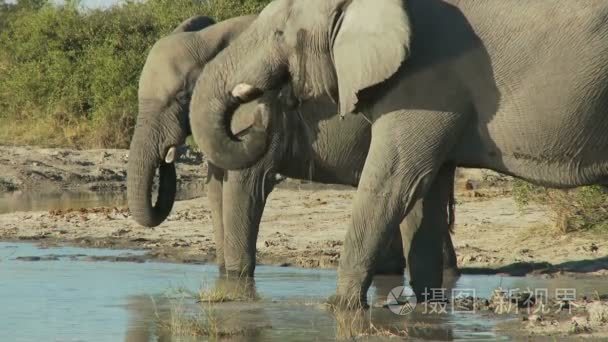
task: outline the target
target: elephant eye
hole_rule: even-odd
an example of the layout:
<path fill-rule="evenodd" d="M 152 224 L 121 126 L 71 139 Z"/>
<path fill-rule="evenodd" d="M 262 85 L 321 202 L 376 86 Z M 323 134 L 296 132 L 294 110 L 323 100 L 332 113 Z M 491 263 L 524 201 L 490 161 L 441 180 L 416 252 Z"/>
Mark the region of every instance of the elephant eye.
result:
<path fill-rule="evenodd" d="M 284 32 L 281 30 L 278 29 L 274 31 L 274 35 L 277 37 L 279 37 L 283 36 Z"/>

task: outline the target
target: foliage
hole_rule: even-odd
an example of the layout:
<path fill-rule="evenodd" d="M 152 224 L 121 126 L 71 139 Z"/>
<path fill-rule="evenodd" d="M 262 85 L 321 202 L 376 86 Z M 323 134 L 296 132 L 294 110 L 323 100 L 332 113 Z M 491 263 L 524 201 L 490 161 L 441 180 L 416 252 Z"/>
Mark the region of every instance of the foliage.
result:
<path fill-rule="evenodd" d="M 14 4 L 0 1 L 0 65 L 0 144 L 25 144 L 87 148 L 98 147 L 128 147 L 137 112 L 137 95 L 138 79 L 150 47 L 161 37 L 167 34 L 183 20 L 194 15 L 209 15 L 219 20 L 259 11 L 269 0 L 149 0 L 145 1 L 125 0 L 107 9 L 84 9 L 78 0 L 65 1 L 65 5 L 58 6 L 49 0 L 21 0 Z"/>
<path fill-rule="evenodd" d="M 589 186 L 566 190 L 562 189 L 554 189 L 537 186 L 521 180 L 516 180 L 513 186 L 513 192 L 514 198 L 520 207 L 524 207 L 530 203 L 536 203 L 547 205 L 551 212 L 557 229 L 563 233 L 577 231 L 590 230 L 608 232 L 608 191 L 604 188 L 600 186 Z"/>

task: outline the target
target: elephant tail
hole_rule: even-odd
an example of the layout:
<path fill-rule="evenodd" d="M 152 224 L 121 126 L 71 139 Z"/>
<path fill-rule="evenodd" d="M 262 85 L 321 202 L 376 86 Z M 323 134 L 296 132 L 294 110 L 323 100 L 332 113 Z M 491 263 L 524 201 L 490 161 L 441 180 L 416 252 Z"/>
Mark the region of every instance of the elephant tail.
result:
<path fill-rule="evenodd" d="M 455 207 L 456 203 L 455 196 L 455 188 L 454 184 L 456 167 L 452 165 L 448 167 L 450 167 L 450 176 L 449 189 L 447 195 L 448 226 L 448 229 L 451 234 L 453 234 L 455 230 Z"/>
<path fill-rule="evenodd" d="M 448 203 L 448 229 L 451 234 L 453 234 L 455 229 L 455 201 L 454 190 L 454 186 L 452 186 L 449 194 Z"/>

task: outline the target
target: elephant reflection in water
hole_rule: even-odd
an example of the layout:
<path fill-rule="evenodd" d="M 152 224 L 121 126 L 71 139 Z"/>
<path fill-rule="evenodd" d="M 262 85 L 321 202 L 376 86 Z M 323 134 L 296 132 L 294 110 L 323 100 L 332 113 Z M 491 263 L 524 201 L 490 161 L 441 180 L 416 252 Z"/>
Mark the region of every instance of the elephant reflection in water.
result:
<path fill-rule="evenodd" d="M 250 300 L 258 298 L 255 284 L 252 279 L 237 280 L 218 277 L 213 292 L 225 294 L 225 297 L 216 297 L 217 302 L 182 296 L 176 298 L 167 296 L 148 296 L 142 295 L 129 297 L 126 308 L 129 312 L 129 319 L 125 342 L 171 341 L 176 338 L 195 341 L 201 338 L 222 336 L 223 341 L 233 336 L 238 339 L 244 336 L 248 339 L 254 340 L 258 339 L 262 340 L 263 331 L 270 326 L 270 321 L 264 310 L 264 303 Z M 247 300 L 247 302 L 238 301 L 230 302 L 234 298 Z"/>
<path fill-rule="evenodd" d="M 172 298 L 165 296 L 150 296 L 140 295 L 129 297 L 127 305 L 129 316 L 128 328 L 124 340 L 128 342 L 171 341 L 178 339 L 182 341 L 193 341 L 220 336 L 225 340 L 266 341 L 273 326 L 273 319 L 268 312 L 269 306 L 278 304 L 266 301 L 232 302 L 213 303 L 207 302 L 197 303 L 194 298 Z M 384 308 L 374 308 L 368 311 L 336 310 L 321 304 L 317 306 L 289 303 L 283 310 L 288 310 L 287 314 L 300 319 L 298 311 L 313 310 L 309 324 L 321 326 L 317 334 L 331 334 L 331 320 L 335 321 L 335 338 L 340 339 L 350 339 L 354 337 L 368 335 L 391 336 L 402 336 L 405 332 L 409 337 L 448 340 L 454 337 L 450 325 L 445 324 L 446 316 L 423 315 L 418 312 L 403 316 L 399 316 Z M 259 298 L 255 284 L 251 279 L 236 280 L 220 277 L 216 281 L 214 291 L 224 293 L 231 298 Z M 381 293 L 402 284 L 402 276 L 378 276 L 375 284 L 378 297 L 374 302 L 381 302 L 387 297 Z M 274 320 L 281 322 L 285 317 L 277 317 L 280 312 L 274 312 Z M 203 329 L 207 329 L 207 335 L 200 335 Z M 202 328 L 197 329 L 190 324 L 195 324 Z M 327 332 L 323 327 L 329 328 Z M 305 317 L 303 323 L 307 322 Z"/>

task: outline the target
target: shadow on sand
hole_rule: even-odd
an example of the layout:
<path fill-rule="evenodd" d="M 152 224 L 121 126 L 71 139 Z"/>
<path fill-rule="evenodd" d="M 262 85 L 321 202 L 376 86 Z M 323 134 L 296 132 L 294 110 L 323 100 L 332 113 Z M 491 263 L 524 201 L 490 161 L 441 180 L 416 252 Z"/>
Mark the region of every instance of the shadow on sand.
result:
<path fill-rule="evenodd" d="M 608 270 L 608 256 L 604 256 L 596 259 L 589 259 L 573 261 L 569 261 L 558 264 L 552 264 L 548 262 L 518 262 L 508 265 L 495 268 L 487 267 L 464 267 L 460 268 L 461 274 L 480 275 L 484 275 L 505 274 L 511 276 L 524 276 L 528 274 L 551 274 L 564 272 L 575 273 L 589 273 L 604 270 Z"/>

